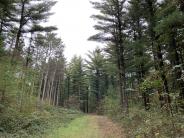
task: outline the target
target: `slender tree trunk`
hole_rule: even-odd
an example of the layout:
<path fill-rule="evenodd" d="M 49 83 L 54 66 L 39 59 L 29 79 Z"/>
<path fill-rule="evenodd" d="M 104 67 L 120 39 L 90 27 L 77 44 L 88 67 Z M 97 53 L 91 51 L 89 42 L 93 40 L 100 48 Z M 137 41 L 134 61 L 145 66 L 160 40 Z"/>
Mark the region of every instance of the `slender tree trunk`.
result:
<path fill-rule="evenodd" d="M 26 65 L 26 69 L 28 67 L 31 60 L 31 56 L 32 52 L 31 54 L 32 41 L 32 36 L 33 34 L 31 32 L 31 36 L 28 49 L 27 50 L 26 62 L 25 67 Z"/>
<path fill-rule="evenodd" d="M 116 25 L 115 36 L 114 36 L 116 43 L 115 41 L 116 47 L 115 49 L 116 53 L 117 62 L 119 81 L 119 90 L 121 98 L 120 97 L 121 102 L 120 100 L 123 109 L 125 113 L 128 113 L 128 96 L 125 90 L 126 85 L 125 68 L 124 53 L 123 36 L 123 32 L 122 15 L 122 6 L 123 6 L 121 2 L 120 4 L 118 0 L 117 2 L 115 2 L 117 9 L 117 14 L 115 16 L 117 20 Z"/>
<path fill-rule="evenodd" d="M 70 94 L 70 77 L 68 77 L 67 80 L 67 96 L 69 102 Z"/>
<path fill-rule="evenodd" d="M 158 64 L 159 70 L 161 78 L 163 82 L 164 88 L 164 99 L 166 104 L 170 104 L 171 100 L 169 94 L 168 81 L 167 80 L 165 71 L 164 66 L 163 58 L 160 45 L 158 43 L 157 46 L 157 54 L 156 52 L 158 60 L 158 62 L 157 60 Z"/>
<path fill-rule="evenodd" d="M 63 83 L 62 85 L 63 80 L 62 78 L 61 80 L 62 76 L 59 77 L 58 86 L 58 94 L 59 92 L 58 97 L 59 95 L 58 100 L 58 106 L 64 106 L 64 100 L 62 96 L 64 95 L 62 95 L 63 87 Z M 61 75 L 61 74 L 60 73 L 60 75 Z"/>
<path fill-rule="evenodd" d="M 89 90 L 87 89 L 86 104 L 86 113 L 90 112 L 89 111 L 88 106 L 89 108 L 89 101 L 88 103 L 89 95 Z"/>
<path fill-rule="evenodd" d="M 180 94 L 179 94 L 181 99 L 184 99 L 184 82 L 181 78 L 182 74 L 182 67 L 179 56 L 177 49 L 176 39 L 175 38 L 175 34 L 176 30 L 173 30 L 171 34 L 170 33 L 171 37 L 171 41 L 169 47 L 170 45 L 170 58 L 172 66 L 175 68 L 175 86 L 177 86 L 177 84 L 180 90 Z M 176 67 L 177 65 L 181 65 L 181 67 Z"/>
<path fill-rule="evenodd" d="M 38 101 L 40 101 L 42 97 L 42 91 L 44 78 L 43 72 L 41 75 L 41 80 L 40 78 L 41 82 L 40 80 L 39 90 L 38 97 Z"/>
<path fill-rule="evenodd" d="M 145 110 L 149 110 L 150 108 L 150 104 L 148 91 L 144 92 L 143 93 L 144 104 Z"/>
<path fill-rule="evenodd" d="M 46 94 L 46 90 L 48 79 L 48 75 L 49 71 L 47 71 L 45 76 L 44 79 L 43 90 L 41 100 L 44 101 Z"/>
<path fill-rule="evenodd" d="M 57 106 L 58 106 L 58 81 L 56 81 L 55 96 L 55 100 L 54 105 Z"/>
<path fill-rule="evenodd" d="M 56 102 L 56 106 L 59 106 L 60 95 L 59 86 L 59 80 L 58 78 L 56 85 L 56 91 L 57 93 L 56 97 L 57 95 Z"/>
<path fill-rule="evenodd" d="M 95 81 L 96 85 L 96 95 L 97 105 L 99 105 L 101 99 L 100 90 L 100 84 L 98 83 L 100 83 L 99 79 L 100 77 L 99 70 L 96 70 L 96 83 Z"/>
<path fill-rule="evenodd" d="M 17 58 L 21 55 L 20 54 L 21 49 L 19 45 L 20 41 L 20 38 L 22 33 L 22 29 L 24 25 L 24 18 L 25 6 L 25 2 L 27 1 L 23 0 L 21 2 L 21 7 L 22 5 L 21 10 L 21 17 L 20 18 L 18 31 L 16 37 L 15 47 L 13 52 L 12 59 L 12 63 L 16 60 L 13 58 Z"/>
<path fill-rule="evenodd" d="M 122 25 L 121 18 L 120 14 L 122 13 L 119 13 L 118 20 L 119 21 L 118 26 L 118 32 L 119 36 L 118 41 L 119 48 L 120 60 L 120 73 L 121 77 L 120 78 L 122 82 L 120 82 L 122 87 L 121 90 L 123 98 L 122 101 L 123 99 L 122 103 L 123 101 L 123 106 L 125 113 L 128 113 L 128 93 L 126 91 L 126 84 L 125 67 L 124 54 L 124 50 L 123 39 L 122 41 L 123 37 L 122 30 L 123 30 Z"/>
<path fill-rule="evenodd" d="M 3 20 L 1 20 L 0 27 L 0 34 L 2 34 L 3 30 Z"/>
<path fill-rule="evenodd" d="M 52 99 L 51 95 L 53 92 L 53 85 L 55 80 L 56 74 L 56 72 L 57 64 L 53 74 L 51 82 L 51 88 L 49 92 L 49 102 L 50 104 Z"/>
<path fill-rule="evenodd" d="M 135 34 L 134 32 L 134 41 L 137 42 L 135 41 L 141 42 L 142 38 L 142 29 L 140 23 L 141 25 L 140 20 L 140 18 L 137 18 L 136 24 L 135 28 L 138 28 L 134 30 Z M 143 63 L 140 63 L 137 67 L 137 68 L 138 84 L 140 85 L 143 81 L 144 75 L 145 77 L 145 73 L 144 69 L 145 63 L 141 62 Z M 142 95 L 144 103 L 145 110 L 149 110 L 150 108 L 149 98 L 149 94 L 146 93 L 148 92 L 142 92 Z M 143 57 L 144 55 L 143 51 L 142 50 L 144 49 L 140 49 L 134 53 L 140 57 Z M 139 92 L 140 93 L 141 93 L 140 89 Z"/>
<path fill-rule="evenodd" d="M 56 86 L 54 87 L 53 96 L 53 105 L 56 105 L 57 97 L 57 93 Z M 56 85 L 56 84 L 55 83 L 55 85 Z"/>
<path fill-rule="evenodd" d="M 155 69 L 159 71 L 161 79 L 162 79 L 164 87 L 164 97 L 163 99 L 165 99 L 165 103 L 167 104 L 169 103 L 170 105 L 170 100 L 168 84 L 165 71 L 164 66 L 163 57 L 160 45 L 156 43 L 156 37 L 154 29 L 155 25 L 156 27 L 155 15 L 155 11 L 154 6 L 155 6 L 152 0 L 146 0 L 147 5 L 149 10 L 149 16 L 148 20 L 149 24 L 149 34 L 151 38 L 151 43 L 152 51 L 154 59 L 155 65 Z M 161 93 L 161 91 L 162 90 L 157 90 L 160 91 L 159 93 Z M 161 96 L 159 99 L 162 99 Z M 159 95 L 162 96 L 162 94 Z M 162 101 L 159 102 L 162 103 Z"/>

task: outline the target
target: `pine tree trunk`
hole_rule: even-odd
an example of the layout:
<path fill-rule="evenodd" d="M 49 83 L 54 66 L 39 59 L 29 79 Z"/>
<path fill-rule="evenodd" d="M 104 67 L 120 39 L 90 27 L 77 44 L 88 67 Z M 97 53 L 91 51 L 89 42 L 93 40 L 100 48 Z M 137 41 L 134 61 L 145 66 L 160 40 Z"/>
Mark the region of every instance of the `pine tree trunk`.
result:
<path fill-rule="evenodd" d="M 0 27 L 0 36 L 2 34 L 3 30 L 3 20 L 1 20 Z"/>
<path fill-rule="evenodd" d="M 86 113 L 90 112 L 89 111 L 89 100 L 88 102 L 89 96 L 89 90 L 87 89 L 86 104 Z"/>
<path fill-rule="evenodd" d="M 33 34 L 31 32 L 31 36 L 28 49 L 27 52 L 26 61 L 26 65 L 25 63 L 26 69 L 28 67 L 31 60 L 30 58 L 31 54 L 32 40 L 32 36 Z"/>
<path fill-rule="evenodd" d="M 99 77 L 100 79 L 99 70 L 96 70 L 96 83 L 95 81 L 96 87 L 96 95 L 97 105 L 99 105 L 101 97 L 100 94 L 100 89 L 99 86 L 100 88 L 99 84 L 100 86 L 99 82 L 100 84 Z"/>
<path fill-rule="evenodd" d="M 46 93 L 46 89 L 48 80 L 48 71 L 47 71 L 45 76 L 44 79 L 43 89 L 42 94 L 41 100 L 44 101 L 44 100 L 46 97 L 45 98 Z"/>
<path fill-rule="evenodd" d="M 175 37 L 175 34 L 176 30 L 173 30 L 170 35 L 170 44 L 169 46 L 170 58 L 172 66 L 173 67 L 174 67 L 175 74 L 173 75 L 175 75 L 174 86 L 178 86 L 180 90 L 180 91 L 179 95 L 181 100 L 183 100 L 184 98 L 184 82 L 181 78 L 182 74 L 182 67 L 179 55 L 177 49 L 177 45 Z M 176 66 L 180 65 L 179 66 L 181 65 L 181 67 L 176 67 Z"/>
<path fill-rule="evenodd" d="M 155 15 L 155 11 L 154 6 L 155 6 L 152 0 L 146 0 L 147 5 L 149 10 L 149 16 L 148 20 L 149 24 L 149 34 L 151 38 L 151 44 L 153 56 L 154 57 L 155 69 L 159 71 L 160 75 L 161 78 L 164 86 L 164 98 L 162 99 L 165 99 L 165 104 L 170 104 L 170 100 L 168 84 L 165 71 L 164 70 L 164 66 L 163 57 L 160 45 L 156 43 L 156 39 L 157 39 L 155 34 L 154 27 L 156 26 Z M 157 90 L 160 91 L 159 93 L 161 93 L 161 91 L 162 90 Z M 159 102 L 162 103 L 162 101 Z M 161 99 L 163 98 L 158 98 Z M 159 94 L 161 95 L 163 94 Z"/>
<path fill-rule="evenodd" d="M 21 2 L 21 7 L 22 5 L 21 10 L 21 17 L 20 18 L 18 31 L 16 37 L 15 47 L 13 52 L 12 59 L 12 64 L 20 55 L 20 51 L 21 51 L 19 44 L 20 42 L 20 38 L 22 33 L 22 29 L 24 25 L 24 18 L 25 6 L 25 2 L 27 1 L 24 0 L 22 1 Z M 16 59 L 14 59 L 15 57 Z"/>
<path fill-rule="evenodd" d="M 69 102 L 70 94 L 70 77 L 68 77 L 67 80 L 67 99 Z"/>
<path fill-rule="evenodd" d="M 56 74 L 56 67 L 55 69 L 52 77 L 51 84 L 51 88 L 49 92 L 49 102 L 50 104 L 52 100 L 52 96 L 51 96 L 53 92 L 53 85 L 55 80 Z"/>
<path fill-rule="evenodd" d="M 173 36 L 172 39 L 173 37 L 172 41 L 173 45 L 172 43 L 173 47 L 173 50 L 175 54 L 174 58 L 175 56 L 174 61 L 175 59 L 175 65 L 181 65 L 181 66 L 181 67 L 177 68 L 176 69 L 176 76 L 179 81 L 180 93 L 181 94 L 179 94 L 181 99 L 184 99 L 184 81 L 180 78 L 182 77 L 182 65 L 181 64 L 183 63 L 180 61 L 179 55 L 177 50 L 177 46 L 175 37 L 173 34 Z"/>
<path fill-rule="evenodd" d="M 169 94 L 168 82 L 166 76 L 165 70 L 164 67 L 163 56 L 161 50 L 161 48 L 159 44 L 156 45 L 157 51 L 157 53 L 156 51 L 158 65 L 160 76 L 162 80 L 164 88 L 164 98 L 163 98 L 165 102 L 165 104 L 170 104 L 171 100 Z"/>

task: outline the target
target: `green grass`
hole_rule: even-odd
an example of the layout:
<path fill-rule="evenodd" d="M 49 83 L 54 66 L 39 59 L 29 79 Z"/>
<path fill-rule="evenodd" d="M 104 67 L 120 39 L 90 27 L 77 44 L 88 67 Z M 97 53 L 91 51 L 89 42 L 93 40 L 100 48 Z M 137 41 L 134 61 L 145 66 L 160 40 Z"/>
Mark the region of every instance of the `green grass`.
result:
<path fill-rule="evenodd" d="M 79 118 L 78 118 L 74 120 L 69 124 L 66 126 L 61 127 L 56 130 L 46 138 L 100 138 L 98 130 L 97 122 L 90 116 L 84 116 Z"/>
<path fill-rule="evenodd" d="M 49 135 L 54 130 L 62 126 L 64 126 L 68 124 L 73 120 L 83 115 L 78 111 L 71 110 L 62 108 L 49 107 L 44 109 L 42 110 L 44 111 L 37 111 L 33 113 L 27 114 L 21 113 L 14 111 L 8 111 L 3 113 L 0 113 L 1 118 L 0 119 L 0 138 L 45 138 L 45 135 Z"/>

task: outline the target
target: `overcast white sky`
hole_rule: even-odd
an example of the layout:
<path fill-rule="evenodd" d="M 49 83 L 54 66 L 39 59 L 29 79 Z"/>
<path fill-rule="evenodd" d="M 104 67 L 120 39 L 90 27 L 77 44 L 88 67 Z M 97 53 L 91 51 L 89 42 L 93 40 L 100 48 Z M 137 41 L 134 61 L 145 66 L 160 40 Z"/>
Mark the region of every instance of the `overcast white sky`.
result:
<path fill-rule="evenodd" d="M 56 13 L 55 14 L 51 16 L 49 20 L 50 24 L 55 25 L 59 28 L 58 32 L 59 36 L 63 41 L 65 45 L 65 57 L 66 57 L 68 61 L 75 55 L 80 55 L 85 58 L 85 54 L 90 50 L 92 50 L 96 48 L 94 47 L 101 45 L 98 43 L 92 42 L 87 40 L 91 35 L 95 34 L 95 30 L 93 28 L 94 23 L 95 25 L 95 21 L 89 17 L 93 14 L 97 12 L 93 9 L 91 4 L 90 4 L 89 0 L 57 0 L 58 2 L 52 9 L 52 11 Z"/>

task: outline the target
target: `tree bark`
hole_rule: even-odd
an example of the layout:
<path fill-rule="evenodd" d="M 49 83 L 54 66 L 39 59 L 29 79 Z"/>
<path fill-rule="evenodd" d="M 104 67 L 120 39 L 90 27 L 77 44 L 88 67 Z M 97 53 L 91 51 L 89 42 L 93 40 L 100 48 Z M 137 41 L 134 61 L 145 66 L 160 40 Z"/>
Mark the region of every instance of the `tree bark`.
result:
<path fill-rule="evenodd" d="M 179 55 L 177 49 L 177 45 L 175 37 L 177 35 L 175 34 L 176 30 L 172 30 L 171 34 L 170 35 L 170 42 L 169 47 L 170 59 L 172 66 L 173 68 L 174 66 L 175 72 L 175 82 L 174 80 L 175 84 L 174 85 L 179 87 L 180 91 L 180 95 L 179 93 L 181 99 L 184 99 L 184 82 L 181 78 L 182 74 L 182 67 Z M 177 65 L 181 65 L 181 67 L 176 67 Z"/>
<path fill-rule="evenodd" d="M 22 33 L 22 29 L 24 25 L 24 17 L 25 7 L 25 3 L 26 1 L 25 0 L 21 0 L 21 14 L 19 24 L 18 33 L 17 31 L 15 46 L 12 57 L 12 64 L 20 55 L 20 53 L 21 49 L 19 45 L 20 42 L 20 38 Z"/>
<path fill-rule="evenodd" d="M 118 9 L 117 16 L 118 14 L 117 18 L 118 22 L 117 27 L 118 31 L 117 29 L 118 33 L 118 41 L 119 53 L 120 57 L 119 55 L 120 60 L 119 58 L 120 62 L 119 60 L 120 77 L 119 77 L 121 82 L 120 83 L 122 100 L 123 108 L 126 114 L 127 112 L 128 114 L 128 97 L 127 93 L 125 89 L 126 89 L 126 82 L 125 69 L 124 52 L 123 37 L 123 27 L 121 19 L 122 18 L 122 14 L 119 8 L 120 7 L 122 6 L 120 5 L 119 4 L 118 2 Z"/>
<path fill-rule="evenodd" d="M 0 34 L 2 34 L 3 30 L 3 20 L 2 18 L 0 25 Z"/>
<path fill-rule="evenodd" d="M 155 11 L 156 13 L 154 6 L 154 4 L 152 0 L 146 0 L 147 6 L 148 6 L 149 14 L 148 20 L 149 24 L 149 34 L 151 39 L 151 43 L 152 51 L 154 59 L 155 66 L 155 70 L 158 70 L 164 86 L 164 98 L 162 99 L 165 99 L 165 103 L 167 104 L 169 103 L 170 105 L 170 100 L 168 84 L 164 67 L 163 57 L 160 44 L 157 44 L 157 39 L 155 34 L 154 27 L 156 26 L 155 15 Z M 160 91 L 159 93 L 161 93 L 161 91 L 162 90 L 157 90 Z M 163 94 L 159 95 L 162 96 L 162 95 Z M 161 101 L 160 101 L 161 103 L 163 102 Z M 163 98 L 158 98 L 161 99 Z"/>

